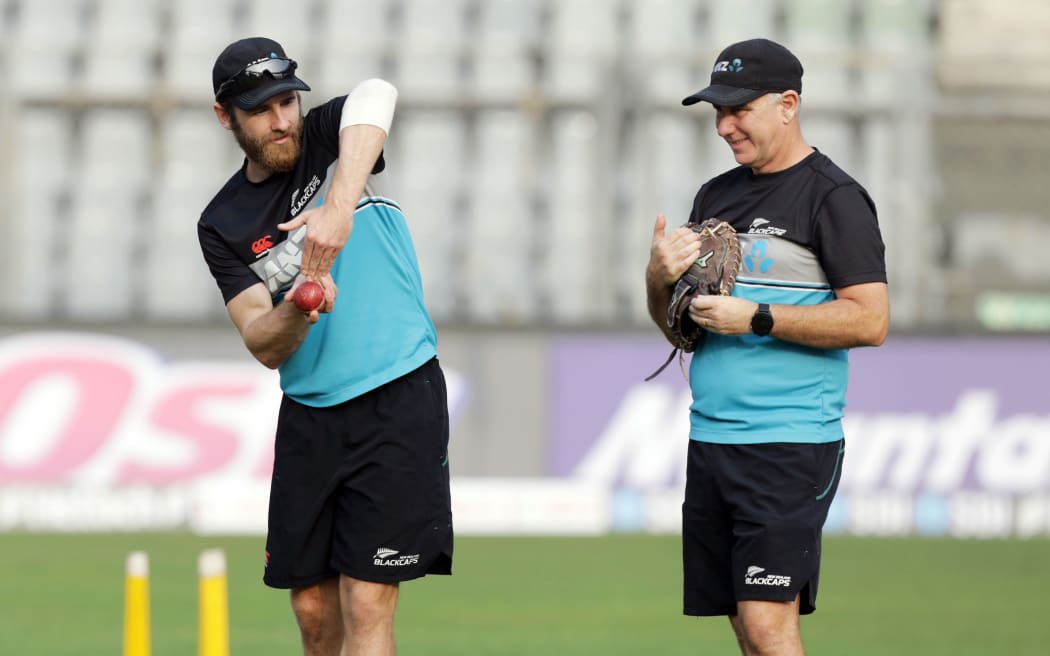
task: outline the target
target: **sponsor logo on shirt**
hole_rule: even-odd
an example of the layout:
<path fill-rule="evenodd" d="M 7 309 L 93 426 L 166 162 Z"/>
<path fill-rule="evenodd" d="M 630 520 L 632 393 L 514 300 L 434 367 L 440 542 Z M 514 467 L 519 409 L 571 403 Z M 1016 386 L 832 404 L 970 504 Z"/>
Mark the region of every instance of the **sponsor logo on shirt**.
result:
<path fill-rule="evenodd" d="M 274 244 L 272 240 L 272 235 L 266 235 L 252 242 L 251 248 L 252 252 L 258 257 L 260 257 L 266 253 L 269 249 L 273 248 Z"/>
<path fill-rule="evenodd" d="M 752 222 L 748 230 L 748 234 L 763 234 L 768 235 L 781 236 L 786 233 L 786 229 L 778 228 L 773 226 L 768 219 L 757 217 Z"/>
<path fill-rule="evenodd" d="M 290 216 L 295 217 L 309 202 L 321 184 L 320 178 L 315 174 L 308 184 L 303 188 L 301 197 L 298 189 L 292 194 Z"/>

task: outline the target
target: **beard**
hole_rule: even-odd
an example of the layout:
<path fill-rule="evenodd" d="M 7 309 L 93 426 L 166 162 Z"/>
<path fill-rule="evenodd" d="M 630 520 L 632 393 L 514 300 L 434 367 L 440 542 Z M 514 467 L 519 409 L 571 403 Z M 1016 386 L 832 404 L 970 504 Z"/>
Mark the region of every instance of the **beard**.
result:
<path fill-rule="evenodd" d="M 258 138 L 246 133 L 235 117 L 231 114 L 232 131 L 236 140 L 248 159 L 252 161 L 273 173 L 286 173 L 293 170 L 300 157 L 303 125 L 303 115 L 284 133 L 269 132 L 265 138 Z M 290 137 L 289 142 L 282 144 L 274 144 L 271 140 L 280 138 L 286 135 Z"/>

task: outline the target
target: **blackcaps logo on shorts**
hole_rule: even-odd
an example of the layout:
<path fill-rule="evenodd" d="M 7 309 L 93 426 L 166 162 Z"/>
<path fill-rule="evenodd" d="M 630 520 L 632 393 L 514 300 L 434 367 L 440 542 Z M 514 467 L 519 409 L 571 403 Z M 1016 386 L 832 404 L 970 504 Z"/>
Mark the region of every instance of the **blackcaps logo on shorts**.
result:
<path fill-rule="evenodd" d="M 419 561 L 419 554 L 405 555 L 399 555 L 400 551 L 384 547 L 379 547 L 373 559 L 373 565 L 377 566 L 392 567 L 399 567 L 417 564 Z"/>
<path fill-rule="evenodd" d="M 779 575 L 770 574 L 760 577 L 758 575 L 766 571 L 765 568 L 753 565 L 748 567 L 745 576 L 745 585 L 776 586 L 789 587 L 791 583 L 791 577 Z"/>

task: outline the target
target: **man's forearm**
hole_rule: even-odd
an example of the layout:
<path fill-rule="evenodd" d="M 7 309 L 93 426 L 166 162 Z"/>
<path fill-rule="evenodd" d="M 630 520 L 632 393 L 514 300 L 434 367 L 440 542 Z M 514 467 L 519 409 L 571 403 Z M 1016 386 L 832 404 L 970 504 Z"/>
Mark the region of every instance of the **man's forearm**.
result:
<path fill-rule="evenodd" d="M 262 314 L 246 325 L 242 333 L 242 338 L 247 348 L 257 360 L 269 368 L 274 369 L 281 365 L 297 350 L 304 340 L 311 325 L 304 314 L 291 303 L 281 302 L 269 312 Z"/>
<path fill-rule="evenodd" d="M 647 280 L 647 306 L 650 317 L 668 340 L 673 344 L 674 343 L 667 322 L 667 314 L 671 293 L 671 289 L 665 286 L 653 283 Z"/>
<path fill-rule="evenodd" d="M 825 349 L 843 349 L 866 346 L 880 346 L 885 339 L 888 328 L 888 308 L 876 303 L 863 304 L 851 299 L 837 299 L 826 303 L 808 306 L 777 305 L 772 307 L 774 319 L 773 337 L 806 346 Z"/>
<path fill-rule="evenodd" d="M 387 135 L 382 129 L 373 125 L 359 124 L 345 127 L 340 131 L 340 152 L 332 183 L 325 202 L 332 203 L 339 211 L 341 216 L 346 216 L 352 220 L 353 213 L 364 192 L 367 181 L 383 149 Z"/>
<path fill-rule="evenodd" d="M 358 84 L 347 96 L 340 121 L 339 142 L 339 157 L 332 185 L 329 190 L 329 198 L 344 214 L 348 211 L 351 216 L 364 191 L 368 179 L 382 151 L 392 123 L 398 95 L 396 88 L 388 82 L 380 79 L 369 79 Z"/>

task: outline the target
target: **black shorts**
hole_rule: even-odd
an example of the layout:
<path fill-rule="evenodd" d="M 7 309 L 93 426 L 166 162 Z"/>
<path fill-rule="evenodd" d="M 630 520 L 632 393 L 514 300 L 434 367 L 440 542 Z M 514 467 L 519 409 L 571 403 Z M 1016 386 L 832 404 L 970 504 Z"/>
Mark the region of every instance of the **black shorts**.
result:
<path fill-rule="evenodd" d="M 451 574 L 453 543 L 448 457 L 448 412 L 444 377 L 436 358 L 412 372 L 363 395 L 331 407 L 310 407 L 285 397 L 281 405 L 276 436 L 274 470 L 271 484 L 264 582 L 274 588 L 294 588 L 312 585 L 341 573 L 361 580 L 389 583 L 413 579 L 429 574 Z"/>
<path fill-rule="evenodd" d="M 823 444 L 778 443 L 746 445 L 713 444 L 690 440 L 685 500 L 683 507 L 684 614 L 698 616 L 737 615 L 737 601 L 790 601 L 800 595 L 800 615 L 814 612 L 820 566 L 822 529 L 840 479 L 844 440 Z"/>

